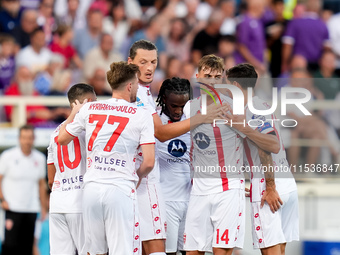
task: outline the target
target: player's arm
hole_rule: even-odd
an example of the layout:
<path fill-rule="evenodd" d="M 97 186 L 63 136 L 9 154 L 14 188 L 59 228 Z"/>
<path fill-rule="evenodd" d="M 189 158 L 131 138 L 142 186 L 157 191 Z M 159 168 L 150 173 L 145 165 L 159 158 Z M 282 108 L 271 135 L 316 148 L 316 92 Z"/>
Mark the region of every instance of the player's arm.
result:
<path fill-rule="evenodd" d="M 0 175 L 0 193 L 1 207 L 5 210 L 9 210 L 9 206 L 7 202 L 4 197 L 2 190 L 2 181 L 4 176 L 2 175 Z"/>
<path fill-rule="evenodd" d="M 275 213 L 280 207 L 283 203 L 277 191 L 276 192 L 275 180 L 273 163 L 271 153 L 265 151 L 258 147 L 258 151 L 261 162 L 263 168 L 266 184 L 266 189 L 261 199 L 261 209 L 266 201 L 272 212 Z"/>
<path fill-rule="evenodd" d="M 199 125 L 206 123 L 213 123 L 214 119 L 220 119 L 223 113 L 227 112 L 230 108 L 229 104 L 217 105 L 212 104 L 207 107 L 207 114 L 203 115 L 199 113 L 185 120 L 169 124 L 163 125 L 161 120 L 158 114 L 153 114 L 153 118 L 155 131 L 155 136 L 161 143 L 166 141 L 184 134 L 190 131 L 190 129 L 197 127 Z"/>
<path fill-rule="evenodd" d="M 141 179 L 150 173 L 154 166 L 155 158 L 155 144 L 153 143 L 151 144 L 140 144 L 143 156 L 143 160 L 138 170 L 137 169 L 137 174 L 139 177 Z"/>
<path fill-rule="evenodd" d="M 40 180 L 39 178 L 39 195 L 41 206 L 41 219 L 44 220 L 47 214 L 48 209 L 47 208 L 47 190 L 45 178 L 41 178 Z"/>
<path fill-rule="evenodd" d="M 58 143 L 61 145 L 66 145 L 72 141 L 75 137 L 76 136 L 73 136 L 66 131 L 66 126 L 73 121 L 76 115 L 84 104 L 86 104 L 88 100 L 86 98 L 83 103 L 81 103 L 77 100 L 76 99 L 74 103 L 72 103 L 72 110 L 69 116 L 66 120 L 63 125 L 61 125 L 58 138 Z"/>
<path fill-rule="evenodd" d="M 56 171 L 56 168 L 54 164 L 49 164 L 47 165 L 48 175 L 48 185 L 50 190 L 52 190 L 52 188 L 53 184 Z"/>
<path fill-rule="evenodd" d="M 266 151 L 277 154 L 280 150 L 280 144 L 278 140 L 274 131 L 269 133 L 270 134 L 265 134 L 261 133 L 247 125 L 242 124 L 247 122 L 245 122 L 245 120 L 244 116 L 240 115 L 238 115 L 226 114 L 226 119 L 228 120 L 228 124 L 230 127 L 231 123 L 241 123 L 239 124 L 232 124 L 232 127 L 242 133 L 253 142 L 260 148 Z"/>

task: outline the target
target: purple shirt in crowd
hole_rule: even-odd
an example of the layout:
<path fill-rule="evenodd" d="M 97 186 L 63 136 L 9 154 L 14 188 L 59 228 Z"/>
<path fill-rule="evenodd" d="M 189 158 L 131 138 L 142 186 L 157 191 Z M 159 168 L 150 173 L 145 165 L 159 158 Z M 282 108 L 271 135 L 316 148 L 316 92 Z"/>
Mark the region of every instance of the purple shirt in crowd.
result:
<path fill-rule="evenodd" d="M 11 82 L 11 78 L 14 76 L 15 70 L 15 64 L 14 57 L 11 57 L 7 59 L 0 59 L 0 91 L 3 90 L 5 90 L 7 86 L 9 86 Z"/>
<path fill-rule="evenodd" d="M 285 34 L 283 38 L 283 43 L 289 44 L 293 45 L 293 55 L 301 55 L 305 57 L 309 63 L 317 63 L 322 53 L 323 47 L 327 42 L 328 44 L 329 36 L 328 30 L 324 22 L 315 14 L 310 14 L 302 18 L 293 19 L 288 23 L 287 28 Z"/>
<path fill-rule="evenodd" d="M 264 59 L 264 54 L 266 46 L 265 37 L 264 27 L 262 21 L 258 19 L 253 18 L 246 14 L 243 15 L 239 24 L 237 28 L 237 35 L 236 33 L 237 43 L 242 44 L 247 47 L 254 57 L 262 63 L 263 63 Z M 237 64 L 242 63 L 246 61 L 240 53 L 236 51 L 235 56 L 235 60 Z"/>

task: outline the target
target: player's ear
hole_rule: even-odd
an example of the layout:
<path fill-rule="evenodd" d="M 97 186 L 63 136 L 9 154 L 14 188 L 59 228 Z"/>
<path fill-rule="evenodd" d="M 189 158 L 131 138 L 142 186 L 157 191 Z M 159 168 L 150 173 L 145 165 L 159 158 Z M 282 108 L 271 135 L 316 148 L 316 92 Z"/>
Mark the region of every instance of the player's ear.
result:
<path fill-rule="evenodd" d="M 128 62 L 127 60 L 128 64 L 130 64 L 132 63 L 132 60 L 129 56 L 128 58 Z"/>

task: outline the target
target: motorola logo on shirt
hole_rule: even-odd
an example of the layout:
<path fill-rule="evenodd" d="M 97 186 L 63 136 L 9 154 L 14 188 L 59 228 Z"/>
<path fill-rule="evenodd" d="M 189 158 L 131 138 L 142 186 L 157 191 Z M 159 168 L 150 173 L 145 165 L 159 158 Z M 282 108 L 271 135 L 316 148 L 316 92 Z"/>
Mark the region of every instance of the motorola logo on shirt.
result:
<path fill-rule="evenodd" d="M 181 140 L 180 139 L 176 139 L 171 141 L 170 142 L 168 145 L 168 150 L 169 154 L 170 154 L 175 157 L 182 157 L 185 153 L 187 151 L 187 147 L 185 143 Z"/>
<path fill-rule="evenodd" d="M 194 139 L 197 145 L 200 149 L 205 149 L 209 147 L 210 143 L 210 138 L 205 134 L 201 132 L 199 132 L 195 134 Z"/>

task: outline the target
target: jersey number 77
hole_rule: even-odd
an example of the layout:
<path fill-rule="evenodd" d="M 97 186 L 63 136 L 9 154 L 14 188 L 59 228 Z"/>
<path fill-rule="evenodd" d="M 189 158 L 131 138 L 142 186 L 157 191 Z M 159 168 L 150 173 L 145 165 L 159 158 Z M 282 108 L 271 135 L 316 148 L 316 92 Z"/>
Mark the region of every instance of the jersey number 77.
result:
<path fill-rule="evenodd" d="M 116 123 L 119 123 L 117 127 L 114 131 L 106 145 L 104 149 L 104 151 L 109 152 L 111 151 L 117 140 L 125 128 L 129 121 L 129 118 L 125 117 L 116 116 L 110 115 L 103 115 L 91 114 L 89 117 L 89 123 L 93 123 L 97 121 L 96 127 L 95 127 L 94 131 L 93 131 L 88 143 L 88 151 L 92 151 L 93 145 L 94 142 L 97 137 L 99 132 L 103 126 L 106 120 L 108 119 L 107 123 L 113 125 Z"/>

